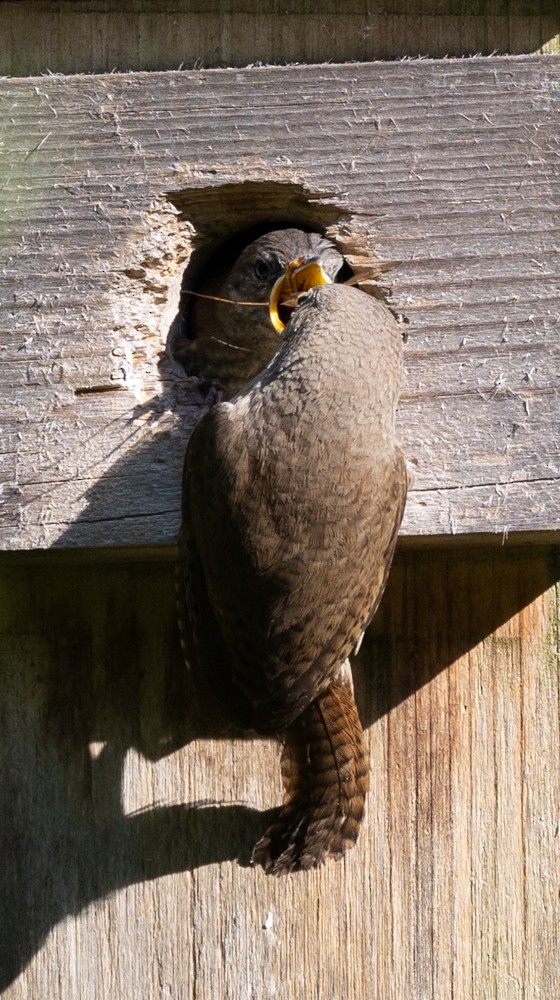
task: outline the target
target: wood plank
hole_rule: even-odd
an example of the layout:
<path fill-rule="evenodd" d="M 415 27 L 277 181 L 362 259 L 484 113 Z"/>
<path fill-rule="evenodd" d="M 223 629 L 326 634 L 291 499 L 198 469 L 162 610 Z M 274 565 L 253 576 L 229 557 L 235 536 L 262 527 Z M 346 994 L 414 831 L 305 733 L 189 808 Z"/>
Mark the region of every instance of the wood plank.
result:
<path fill-rule="evenodd" d="M 420 56 L 438 57 L 501 53 L 559 52 L 560 46 L 560 17 L 556 0 L 493 0 L 347 0 L 343 5 L 335 0 L 323 0 L 319 10 L 313 0 L 286 0 L 280 5 L 274 0 L 246 0 L 241 7 L 230 0 L 158 0 L 157 5 L 141 0 L 0 0 L 0 14 L 3 30 L 0 40 L 0 74 L 25 76 L 47 72 L 72 73 L 235 66 L 277 63 L 372 60 Z"/>
<path fill-rule="evenodd" d="M 0 396 L 3 518 L 0 541 L 4 548 L 172 544 L 178 524 L 180 471 L 186 439 L 200 412 L 200 395 L 162 354 L 177 313 L 181 279 L 192 248 L 193 221 L 199 234 L 286 216 L 326 226 L 347 252 L 402 262 L 386 279 L 391 307 L 410 322 L 399 433 L 415 479 L 403 526 L 403 537 L 551 532 L 558 529 L 560 508 L 559 362 L 560 260 L 556 236 L 560 211 L 557 124 L 560 59 L 549 57 L 237 70 L 3 81 L 1 86 L 3 153 L 0 313 Z"/>
<path fill-rule="evenodd" d="M 558 872 L 560 868 L 557 804 L 560 800 L 558 548 L 470 547 L 399 551 L 385 597 L 355 663 L 356 694 L 370 743 L 372 778 L 363 833 L 344 863 L 278 880 L 246 867 L 250 851 L 269 810 L 281 801 L 278 748 L 268 741 L 224 739 L 198 725 L 189 713 L 190 698 L 174 622 L 173 559 L 100 559 L 97 553 L 3 553 L 0 598 L 0 987 L 6 1000 L 53 996 L 60 1000 L 127 1000 L 131 997 L 272 997 L 282 1000 L 316 997 L 417 997 L 423 1000 L 554 997 L 560 972 Z"/>

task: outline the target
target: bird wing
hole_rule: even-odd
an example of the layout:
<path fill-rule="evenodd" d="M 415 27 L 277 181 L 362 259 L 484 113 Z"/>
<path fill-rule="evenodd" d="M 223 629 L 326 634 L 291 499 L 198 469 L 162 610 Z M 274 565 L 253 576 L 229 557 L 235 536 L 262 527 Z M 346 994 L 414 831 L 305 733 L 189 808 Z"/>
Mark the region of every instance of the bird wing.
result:
<path fill-rule="evenodd" d="M 235 683 L 231 668 L 231 657 L 215 613 L 221 599 L 215 592 L 210 596 L 201 548 L 208 560 L 208 544 L 204 544 L 205 527 L 200 528 L 200 520 L 207 516 L 207 525 L 214 523 L 218 516 L 216 482 L 209 467 L 208 442 L 213 439 L 214 408 L 195 429 L 191 437 L 185 459 L 183 477 L 182 522 L 178 540 L 179 551 L 176 569 L 176 582 L 178 614 L 183 651 L 193 679 L 199 717 L 222 730 L 231 724 L 247 729 L 251 727 L 252 714 L 251 705 L 240 687 Z M 215 540 L 219 544 L 218 534 Z"/>
<path fill-rule="evenodd" d="M 330 682 L 366 627 L 382 593 L 395 544 L 406 493 L 406 471 L 398 448 L 376 457 L 374 478 L 368 463 L 362 473 L 360 462 L 348 467 L 342 458 L 333 472 L 333 455 L 313 435 L 305 434 L 306 454 L 284 414 L 284 428 L 259 432 L 263 424 L 248 415 L 249 396 L 240 402 L 215 406 L 197 426 L 188 447 L 183 484 L 183 566 L 187 629 L 186 650 L 199 688 L 224 706 L 225 712 L 236 723 L 263 732 L 282 731 Z"/>

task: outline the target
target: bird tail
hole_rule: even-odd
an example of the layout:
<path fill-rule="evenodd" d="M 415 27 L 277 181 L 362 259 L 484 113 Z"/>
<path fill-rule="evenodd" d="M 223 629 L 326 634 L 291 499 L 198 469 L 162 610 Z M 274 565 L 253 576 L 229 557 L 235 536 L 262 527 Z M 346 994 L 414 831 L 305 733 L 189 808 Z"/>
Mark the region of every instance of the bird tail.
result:
<path fill-rule="evenodd" d="M 334 680 L 327 690 L 313 701 L 284 734 L 284 748 L 282 758 L 282 773 L 285 790 L 285 801 L 277 819 L 258 842 L 253 852 L 252 863 L 262 865 L 266 873 L 278 875 L 317 867 L 328 857 L 339 857 L 356 842 L 364 810 L 365 798 L 369 784 L 369 771 L 364 736 L 351 688 L 340 677 Z"/>

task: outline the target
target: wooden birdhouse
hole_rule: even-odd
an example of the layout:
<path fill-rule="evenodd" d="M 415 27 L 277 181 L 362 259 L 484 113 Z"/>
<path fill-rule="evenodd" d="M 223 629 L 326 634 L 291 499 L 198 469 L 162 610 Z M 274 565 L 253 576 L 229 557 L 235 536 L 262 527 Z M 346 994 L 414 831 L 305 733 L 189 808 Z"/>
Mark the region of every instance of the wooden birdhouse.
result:
<path fill-rule="evenodd" d="M 124 0 L 0 1 L 0 547 L 1 612 L 0 669 L 0 985 L 5 997 L 110 998 L 330 998 L 553 998 L 559 981 L 560 763 L 559 717 L 560 315 L 560 18 L 555 4 L 408 2 L 246 3 Z M 282 222 L 322 232 L 335 242 L 353 271 L 369 268 L 369 291 L 385 302 L 406 331 L 405 373 L 397 426 L 412 480 L 395 561 L 383 602 L 353 663 L 356 698 L 368 741 L 372 778 L 359 844 L 339 863 L 276 879 L 249 865 L 251 848 L 282 798 L 277 741 L 219 734 L 197 721 L 177 635 L 174 573 L 184 448 L 208 400 L 173 358 L 174 337 L 188 335 L 184 273 L 200 274 L 231 239 Z"/>

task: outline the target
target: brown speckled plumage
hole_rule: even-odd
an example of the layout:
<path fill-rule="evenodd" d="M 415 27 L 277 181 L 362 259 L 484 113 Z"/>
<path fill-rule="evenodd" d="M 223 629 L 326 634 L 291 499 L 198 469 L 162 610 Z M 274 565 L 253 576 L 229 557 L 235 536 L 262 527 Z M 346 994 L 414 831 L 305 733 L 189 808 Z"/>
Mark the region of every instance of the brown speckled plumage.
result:
<path fill-rule="evenodd" d="M 282 770 L 287 797 L 278 818 L 257 845 L 253 857 L 267 872 L 278 874 L 318 866 L 327 856 L 339 856 L 357 839 L 368 782 L 368 769 L 361 726 L 351 689 L 342 669 L 378 605 L 390 565 L 405 501 L 407 477 L 403 458 L 395 442 L 395 413 L 401 381 L 402 335 L 386 307 L 360 291 L 343 285 L 325 285 L 309 292 L 289 323 L 275 356 L 262 373 L 230 402 L 216 404 L 202 419 L 189 442 L 184 471 L 180 573 L 185 647 L 203 710 L 245 729 L 280 736 L 284 742 Z"/>
<path fill-rule="evenodd" d="M 369 784 L 369 772 L 364 737 L 351 687 L 341 679 L 335 678 L 323 693 L 313 700 L 284 733 L 284 748 L 282 756 L 282 774 L 285 790 L 285 803 L 278 817 L 255 847 L 252 862 L 260 863 L 268 874 L 279 874 L 316 867 L 328 856 L 338 858 L 356 842 L 364 810 L 365 797 Z"/>

